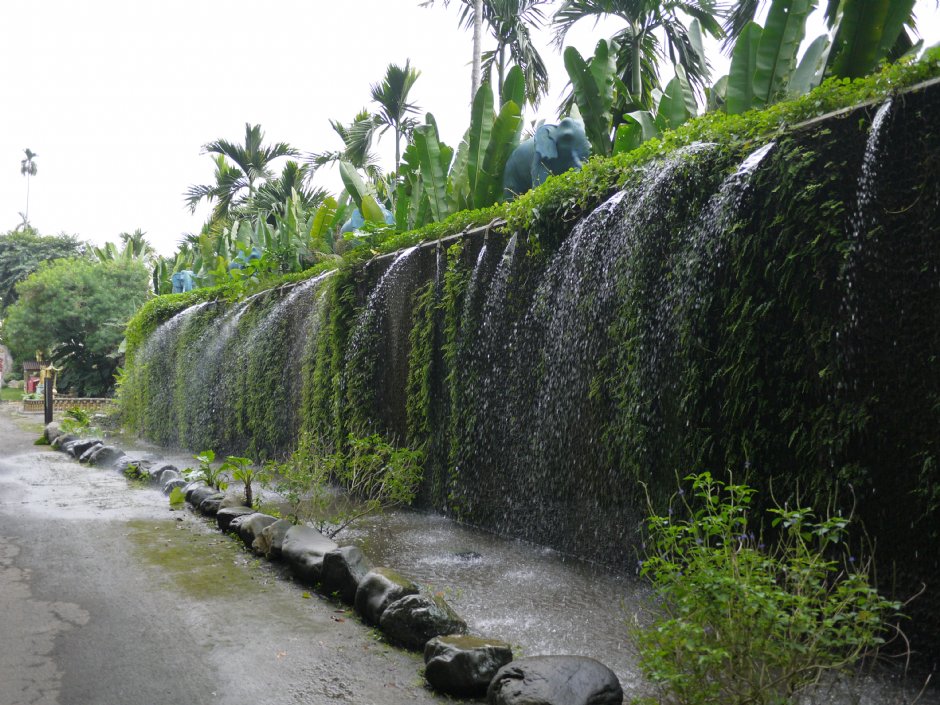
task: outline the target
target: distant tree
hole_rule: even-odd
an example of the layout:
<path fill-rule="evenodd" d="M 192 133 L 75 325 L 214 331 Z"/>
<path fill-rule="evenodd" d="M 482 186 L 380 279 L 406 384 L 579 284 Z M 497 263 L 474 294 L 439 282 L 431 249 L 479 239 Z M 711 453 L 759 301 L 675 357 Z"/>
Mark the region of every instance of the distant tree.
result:
<path fill-rule="evenodd" d="M 547 5 L 549 0 L 461 0 L 460 25 L 466 29 L 472 29 L 473 41 L 472 97 L 476 95 L 485 74 L 490 75 L 496 70 L 496 89 L 502 104 L 502 85 L 508 69 L 508 58 L 522 70 L 526 80 L 526 97 L 535 106 L 548 91 L 548 75 L 544 62 L 531 39 L 530 28 L 541 26 L 546 19 L 541 6 Z M 496 49 L 483 53 L 482 48 L 482 38 L 484 25 L 496 42 Z M 435 0 L 426 0 L 421 5 L 426 7 L 434 4 Z M 451 0 L 442 0 L 446 7 Z"/>
<path fill-rule="evenodd" d="M 127 321 L 147 299 L 149 290 L 149 272 L 139 260 L 122 260 L 100 262 L 79 258 L 44 263 L 39 269 L 17 285 L 18 299 L 8 310 L 4 326 L 4 340 L 16 360 L 31 359 L 38 350 L 63 370 L 60 387 L 74 387 L 79 394 L 90 396 L 108 395 L 113 389 L 115 372 L 120 362 L 119 348 Z"/>
<path fill-rule="evenodd" d="M 23 215 L 24 222 L 28 224 L 30 185 L 30 177 L 37 175 L 37 167 L 35 159 L 38 155 L 27 148 L 24 151 L 26 156 L 21 162 L 21 174 L 25 176 L 27 180 L 27 190 L 26 209 Z"/>
<path fill-rule="evenodd" d="M 417 112 L 419 107 L 408 101 L 410 91 L 420 75 L 419 71 L 410 66 L 410 61 L 406 60 L 404 68 L 392 63 L 388 65 L 383 81 L 371 86 L 372 100 L 378 104 L 379 110 L 375 117 L 377 126 L 383 133 L 389 129 L 393 130 L 395 141 L 395 174 L 399 171 L 401 159 L 401 139 L 407 137 L 418 121 L 408 116 Z"/>
<path fill-rule="evenodd" d="M 192 212 L 204 198 L 214 204 L 213 220 L 220 220 L 230 215 L 233 209 L 250 201 L 259 185 L 272 177 L 270 163 L 281 157 L 297 156 L 298 152 L 284 141 L 268 145 L 264 144 L 264 134 L 260 126 L 246 123 L 244 143 L 238 144 L 222 139 L 205 144 L 202 152 L 216 156 L 216 180 L 215 184 L 191 186 L 186 193 L 184 199 Z"/>
<path fill-rule="evenodd" d="M 32 227 L 21 230 L 16 230 L 0 235 L 0 312 L 16 300 L 15 284 L 24 280 L 33 272 L 37 270 L 42 262 L 79 256 L 85 252 L 85 245 L 74 236 L 62 234 L 54 236 L 40 236 Z"/>
<path fill-rule="evenodd" d="M 121 232 L 119 238 L 121 243 L 120 247 L 111 242 L 107 242 L 103 247 L 92 247 L 93 254 L 100 261 L 113 261 L 118 259 L 137 260 L 149 264 L 155 257 L 156 251 L 146 238 L 146 233 L 137 228 L 133 233 Z"/>

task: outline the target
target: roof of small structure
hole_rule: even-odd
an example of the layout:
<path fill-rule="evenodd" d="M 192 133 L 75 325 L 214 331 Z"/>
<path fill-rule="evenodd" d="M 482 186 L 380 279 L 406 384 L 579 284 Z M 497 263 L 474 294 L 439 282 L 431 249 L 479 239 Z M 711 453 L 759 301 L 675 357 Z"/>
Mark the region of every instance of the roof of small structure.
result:
<path fill-rule="evenodd" d="M 23 369 L 27 371 L 34 370 L 40 370 L 48 365 L 48 363 L 41 362 L 35 361 L 25 361 L 23 364 Z"/>

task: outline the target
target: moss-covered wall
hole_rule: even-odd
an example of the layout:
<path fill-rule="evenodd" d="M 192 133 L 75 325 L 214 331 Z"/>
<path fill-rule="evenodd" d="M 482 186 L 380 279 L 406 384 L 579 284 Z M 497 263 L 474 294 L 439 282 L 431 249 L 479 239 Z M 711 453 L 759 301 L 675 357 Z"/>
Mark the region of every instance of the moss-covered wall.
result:
<path fill-rule="evenodd" d="M 883 581 L 896 580 L 902 592 L 926 579 L 930 590 L 920 604 L 937 606 L 940 451 L 940 168 L 939 87 L 897 95 L 873 139 L 874 104 L 760 141 L 731 140 L 690 146 L 623 171 L 603 195 L 611 198 L 572 228 L 537 213 L 515 232 L 477 231 L 337 271 L 313 283 L 290 284 L 243 301 L 178 299 L 175 305 L 155 303 L 144 315 L 151 329 L 132 344 L 121 399 L 128 424 L 158 442 L 274 456 L 291 452 L 302 430 L 337 445 L 348 432 L 377 429 L 427 451 L 422 503 L 474 524 L 613 563 L 632 563 L 647 492 L 658 503 L 676 488 L 676 478 L 702 469 L 748 481 L 780 502 L 853 505 L 878 544 Z M 743 161 L 769 140 L 774 145 L 746 168 Z"/>

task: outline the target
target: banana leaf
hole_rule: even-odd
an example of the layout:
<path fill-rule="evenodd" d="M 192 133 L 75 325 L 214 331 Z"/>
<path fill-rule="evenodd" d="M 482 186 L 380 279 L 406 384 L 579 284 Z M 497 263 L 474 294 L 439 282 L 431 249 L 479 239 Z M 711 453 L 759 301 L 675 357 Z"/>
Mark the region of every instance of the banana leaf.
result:
<path fill-rule="evenodd" d="M 839 7 L 840 18 L 833 43 L 834 49 L 830 58 L 830 72 L 836 76 L 852 78 L 860 77 L 872 71 L 879 61 L 889 54 L 904 26 L 911 19 L 915 2 L 911 0 L 843 0 Z"/>
<path fill-rule="evenodd" d="M 512 152 L 518 144 L 518 139 L 522 122 L 521 107 L 513 101 L 508 101 L 502 107 L 494 123 L 490 138 L 484 156 L 481 172 L 477 181 L 477 189 L 474 193 L 474 208 L 482 208 L 495 204 L 502 196 L 502 179 L 505 166 Z"/>
<path fill-rule="evenodd" d="M 757 61 L 757 53 L 763 31 L 760 25 L 750 21 L 745 27 L 736 42 L 733 51 L 727 83 L 725 107 L 728 114 L 739 114 L 754 108 L 754 77 Z"/>
<path fill-rule="evenodd" d="M 484 169 L 485 154 L 490 141 L 494 121 L 493 94 L 489 81 L 484 81 L 474 97 L 468 138 L 467 163 L 467 178 L 470 194 L 475 204 L 479 194 L 485 190 L 486 186 L 479 183 L 487 178 Z"/>
<path fill-rule="evenodd" d="M 514 65 L 509 70 L 503 83 L 501 99 L 502 105 L 510 101 L 515 102 L 520 108 L 524 106 L 526 99 L 526 85 L 524 73 L 519 66 Z"/>
<path fill-rule="evenodd" d="M 442 168 L 442 151 L 437 132 L 436 125 L 432 123 L 414 128 L 413 140 L 420 167 L 423 189 L 428 199 L 428 203 L 433 221 L 439 222 L 445 219 L 451 213 L 446 192 L 446 170 Z"/>
<path fill-rule="evenodd" d="M 787 98 L 796 98 L 807 93 L 818 85 L 822 76 L 822 70 L 825 66 L 827 52 L 830 46 L 828 35 L 821 35 L 810 44 L 792 77 L 787 88 Z"/>
<path fill-rule="evenodd" d="M 590 63 L 586 62 L 576 48 L 568 47 L 564 53 L 564 63 L 573 87 L 575 99 L 583 118 L 586 133 L 595 154 L 604 155 L 609 154 L 611 150 L 610 129 L 612 120 L 611 110 L 614 94 L 614 77 L 616 70 L 616 55 L 605 40 L 600 40 Z"/>
<path fill-rule="evenodd" d="M 361 212 L 363 196 L 369 193 L 369 190 L 364 182 L 354 167 L 348 162 L 341 160 L 339 164 L 340 175 L 346 190 Z"/>
<path fill-rule="evenodd" d="M 806 16 L 815 8 L 815 0 L 773 0 L 768 15 L 765 27 L 761 35 L 757 53 L 757 63 L 753 78 L 754 82 L 754 107 L 763 107 L 777 101 L 784 96 L 792 74 L 795 69 L 798 51 L 805 35 Z"/>

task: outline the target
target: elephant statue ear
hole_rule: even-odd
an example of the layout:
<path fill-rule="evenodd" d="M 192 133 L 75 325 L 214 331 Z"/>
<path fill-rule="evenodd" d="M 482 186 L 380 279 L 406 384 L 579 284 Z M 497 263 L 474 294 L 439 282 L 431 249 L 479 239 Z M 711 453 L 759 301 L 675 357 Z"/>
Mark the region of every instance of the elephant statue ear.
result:
<path fill-rule="evenodd" d="M 539 160 L 547 159 L 552 160 L 558 158 L 558 152 L 554 137 L 555 125 L 541 125 L 535 133 L 535 150 Z"/>

